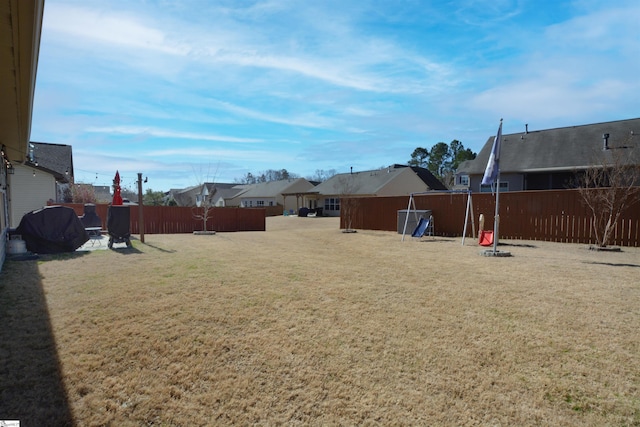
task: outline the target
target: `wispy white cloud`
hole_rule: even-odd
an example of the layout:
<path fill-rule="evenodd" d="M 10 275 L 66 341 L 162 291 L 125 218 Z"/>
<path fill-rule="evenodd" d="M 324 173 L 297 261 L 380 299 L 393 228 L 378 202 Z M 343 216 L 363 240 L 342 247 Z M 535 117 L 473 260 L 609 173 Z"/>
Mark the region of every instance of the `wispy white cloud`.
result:
<path fill-rule="evenodd" d="M 254 138 L 245 138 L 210 134 L 185 132 L 149 127 L 128 126 L 113 126 L 109 127 L 90 127 L 85 130 L 90 133 L 100 133 L 114 135 L 132 135 L 149 136 L 161 138 L 165 138 L 189 140 L 209 141 L 239 143 L 253 143 L 264 142 L 260 139 Z"/>
<path fill-rule="evenodd" d="M 638 105 L 635 95 L 640 89 L 640 82 L 632 77 L 640 72 L 640 56 L 629 54 L 636 49 L 640 40 L 636 35 L 636 43 L 630 42 L 637 33 L 637 24 L 640 20 L 640 7 L 634 6 L 617 9 L 613 6 L 604 10 L 593 10 L 565 21 L 551 25 L 534 39 L 529 39 L 522 51 L 495 65 L 480 71 L 482 75 L 493 76 L 487 88 L 475 92 L 468 103 L 476 110 L 491 111 L 497 116 L 508 114 L 515 119 L 523 121 L 535 119 L 543 123 L 557 125 L 629 118 L 629 113 L 619 117 L 620 111 L 631 111 L 633 105 Z"/>
<path fill-rule="evenodd" d="M 106 7 L 96 9 L 83 6 L 52 3 L 47 10 L 46 30 L 61 37 L 65 37 L 76 46 L 84 45 L 85 49 L 95 54 L 110 55 L 110 49 L 128 49 L 141 52 L 147 57 L 151 51 L 177 57 L 184 67 L 191 61 L 197 61 L 191 65 L 197 67 L 209 63 L 208 67 L 232 66 L 274 70 L 324 82 L 329 84 L 362 91 L 400 93 L 411 93 L 440 87 L 453 75 L 446 64 L 434 61 L 386 40 L 341 29 L 339 33 L 328 37 L 335 42 L 329 45 L 322 39 L 317 39 L 313 50 L 296 48 L 297 43 L 279 44 L 274 48 L 273 41 L 268 38 L 247 37 L 246 34 L 261 32 L 235 21 L 217 21 L 218 25 L 211 27 L 210 23 L 204 28 L 190 23 L 167 20 L 171 25 L 160 28 L 161 22 L 150 17 L 145 20 L 127 13 L 110 10 Z M 281 6 L 263 4 L 260 9 L 273 9 Z M 152 64 L 144 69 L 150 70 L 158 59 L 152 59 Z M 130 55 L 123 55 L 122 60 L 131 61 Z M 162 67 L 155 67 L 157 73 L 164 73 Z M 100 50 L 96 50 L 96 43 L 101 44 Z M 144 60 L 138 66 L 146 67 Z M 336 24 L 325 24 L 328 28 Z"/>
<path fill-rule="evenodd" d="M 323 117 L 319 114 L 314 112 L 310 112 L 303 114 L 290 115 L 281 113 L 277 115 L 240 106 L 227 102 L 212 99 L 208 100 L 209 105 L 221 110 L 250 119 L 254 119 L 267 122 L 282 124 L 294 126 L 299 126 L 315 128 L 331 128 L 336 126 L 336 121 L 327 117 Z"/>
<path fill-rule="evenodd" d="M 622 51 L 630 54 L 637 53 L 640 36 L 638 32 L 638 27 L 640 20 L 640 4 L 633 2 L 612 2 L 603 7 L 597 9 L 549 27 L 545 33 L 545 39 L 555 42 L 555 49 L 567 50 L 578 55 L 590 52 Z"/>
<path fill-rule="evenodd" d="M 535 119 L 542 123 L 560 119 L 564 122 L 568 122 L 572 117 L 592 115 L 596 113 L 606 113 L 611 107 L 610 100 L 617 98 L 624 94 L 627 88 L 623 83 L 612 80 L 608 81 L 600 81 L 586 87 L 557 80 L 540 78 L 535 80 L 520 81 L 487 90 L 474 97 L 473 103 L 476 108 L 488 109 L 494 112 L 496 117 L 507 114 L 512 118 L 522 121 Z"/>
<path fill-rule="evenodd" d="M 458 21 L 468 25 L 486 27 L 493 26 L 497 23 L 504 22 L 514 18 L 522 13 L 522 5 L 526 1 L 518 0 L 462 0 L 455 3 L 456 9 L 454 13 Z"/>
<path fill-rule="evenodd" d="M 173 55 L 186 55 L 189 50 L 189 46 L 178 43 L 171 39 L 162 31 L 144 24 L 138 19 L 125 13 L 103 8 L 73 6 L 62 3 L 47 4 L 47 18 L 44 25 L 44 29 L 53 33 L 60 33 L 75 39 L 77 43 L 87 43 L 96 48 L 96 43 L 111 45 L 116 45 L 127 48 L 150 50 Z"/>
<path fill-rule="evenodd" d="M 538 126 L 551 127 L 625 118 L 637 114 L 640 66 L 637 25 L 640 20 L 640 7 L 632 0 L 541 3 L 530 0 L 466 0 L 455 2 L 380 2 L 376 0 L 304 2 L 293 0 L 256 0 L 248 2 L 218 0 L 151 2 L 139 0 L 47 0 L 40 55 L 33 130 L 33 140 L 74 144 L 74 165 L 105 165 L 105 174 L 116 168 L 133 171 L 144 168 L 154 183 L 176 188 L 191 175 L 189 164 L 211 159 L 222 160 L 221 177 L 233 178 L 246 172 L 284 167 L 301 175 L 320 169 L 380 167 L 386 163 L 405 162 L 414 148 L 459 138 L 476 152 L 494 131 L 497 120 L 503 116 L 507 127 L 534 119 Z"/>
<path fill-rule="evenodd" d="M 210 159 L 232 161 L 240 159 L 243 161 L 281 161 L 283 162 L 293 160 L 294 156 L 286 153 L 278 152 L 277 153 L 272 150 L 236 150 L 220 148 L 192 147 L 185 147 L 183 148 L 178 148 L 151 150 L 148 154 L 150 157 L 188 159 Z"/>

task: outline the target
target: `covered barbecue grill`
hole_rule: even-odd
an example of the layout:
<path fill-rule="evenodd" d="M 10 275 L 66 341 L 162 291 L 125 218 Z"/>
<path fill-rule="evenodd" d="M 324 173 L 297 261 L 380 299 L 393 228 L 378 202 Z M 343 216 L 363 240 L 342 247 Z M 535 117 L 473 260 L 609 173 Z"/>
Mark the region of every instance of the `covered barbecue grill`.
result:
<path fill-rule="evenodd" d="M 48 206 L 28 213 L 23 216 L 15 234 L 21 235 L 22 239 L 26 242 L 26 248 L 33 253 L 44 254 L 53 254 L 67 252 L 73 252 L 90 239 L 82 223 L 72 208 L 61 206 Z"/>
<path fill-rule="evenodd" d="M 130 210 L 128 205 L 123 205 L 123 200 L 121 196 L 120 180 L 120 176 L 117 170 L 113 182 L 114 194 L 112 202 L 108 209 L 107 218 L 107 229 L 109 237 L 108 247 L 111 249 L 114 243 L 126 243 L 127 248 L 131 246 L 130 237 Z"/>
<path fill-rule="evenodd" d="M 131 236 L 130 229 L 130 207 L 127 205 L 112 205 L 108 207 L 107 220 L 107 229 L 109 237 L 108 247 L 111 249 L 114 243 L 126 243 L 127 248 L 131 246 L 130 237 Z"/>

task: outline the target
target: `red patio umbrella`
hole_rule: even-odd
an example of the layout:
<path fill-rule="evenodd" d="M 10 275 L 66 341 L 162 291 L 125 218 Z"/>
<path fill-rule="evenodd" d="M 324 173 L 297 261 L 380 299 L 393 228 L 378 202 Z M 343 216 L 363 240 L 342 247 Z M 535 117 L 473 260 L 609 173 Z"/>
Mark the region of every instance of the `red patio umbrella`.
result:
<path fill-rule="evenodd" d="M 120 179 L 119 173 L 117 170 L 116 173 L 115 177 L 113 181 L 114 193 L 112 203 L 113 206 L 116 206 L 123 205 L 123 201 L 121 196 Z"/>

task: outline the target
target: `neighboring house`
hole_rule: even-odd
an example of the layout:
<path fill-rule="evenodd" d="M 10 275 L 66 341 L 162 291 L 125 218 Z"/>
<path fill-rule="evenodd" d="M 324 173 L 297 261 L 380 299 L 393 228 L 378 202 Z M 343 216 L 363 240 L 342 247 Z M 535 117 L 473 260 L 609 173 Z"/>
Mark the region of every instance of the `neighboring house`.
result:
<path fill-rule="evenodd" d="M 365 197 L 409 195 L 413 193 L 424 192 L 434 190 L 447 190 L 446 186 L 441 182 L 427 169 L 396 164 L 383 169 L 338 174 L 318 185 L 307 193 L 304 198 L 306 207 L 313 209 L 321 209 L 324 216 L 340 216 L 340 199 L 347 196 Z"/>
<path fill-rule="evenodd" d="M 113 196 L 111 192 L 111 186 L 103 186 L 105 185 L 99 186 L 93 185 L 93 189 L 95 197 L 97 203 L 111 203 L 113 199 Z"/>
<path fill-rule="evenodd" d="M 9 215 L 14 201 L 10 199 L 8 192 L 8 181 L 12 171 L 19 164 L 26 162 L 29 146 L 36 76 L 44 8 L 44 0 L 0 0 L 0 9 L 2 13 L 0 24 L 0 92 L 0 172 L 0 243 L 0 269 L 5 258 L 7 232 L 9 227 Z M 19 178 L 13 178 L 14 184 Z M 22 179 L 34 178 L 30 176 Z"/>
<path fill-rule="evenodd" d="M 209 201 L 210 206 L 219 207 L 224 207 L 229 206 L 226 201 L 233 198 L 243 190 L 243 186 L 238 184 L 222 183 L 205 183 L 182 189 L 171 189 L 168 196 L 174 200 L 178 206 L 196 206 L 196 196 L 205 194 Z"/>
<path fill-rule="evenodd" d="M 527 125 L 525 132 L 503 135 L 500 156 L 500 191 L 544 190 L 569 188 L 575 186 L 576 175 L 594 166 L 602 165 L 603 160 L 610 163 L 615 155 L 634 164 L 640 164 L 640 118 L 536 131 L 529 131 Z M 487 141 L 475 159 L 461 163 L 456 173 L 456 188 L 469 188 L 475 192 L 491 192 L 491 186 L 482 186 L 481 182 L 494 140 L 493 135 Z"/>
<path fill-rule="evenodd" d="M 26 164 L 35 166 L 38 169 L 51 174 L 56 178 L 56 196 L 53 201 L 60 203 L 70 201 L 71 191 L 70 186 L 74 181 L 72 146 L 61 144 L 31 142 L 29 145 L 29 160 Z"/>
<path fill-rule="evenodd" d="M 46 171 L 41 170 L 33 166 L 14 164 L 12 173 L 8 175 L 8 191 L 11 202 L 9 209 L 9 226 L 16 229 L 25 213 L 45 207 L 50 202 L 55 202 L 57 192 L 56 185 L 56 179 L 54 175 Z"/>
<path fill-rule="evenodd" d="M 295 197 L 288 197 L 287 195 L 299 193 L 304 193 L 313 188 L 313 184 L 303 178 L 272 181 L 241 186 L 241 192 L 233 198 L 228 200 L 229 205 L 235 205 L 237 202 L 240 207 L 257 207 L 280 206 L 286 211 L 297 211 L 300 206 Z"/>
<path fill-rule="evenodd" d="M 169 189 L 169 196 L 176 202 L 177 206 L 189 207 L 190 206 L 195 206 L 196 195 L 202 193 L 202 185 L 197 185 L 182 189 Z"/>
<path fill-rule="evenodd" d="M 14 228 L 18 226 L 24 214 L 43 207 L 50 203 L 63 203 L 70 194 L 70 184 L 73 178 L 72 148 L 68 145 L 30 142 L 27 158 L 23 164 L 13 163 L 11 172 L 7 176 L 7 189 L 11 205 L 9 209 L 9 221 L 10 227 Z"/>
<path fill-rule="evenodd" d="M 237 196 L 241 194 L 245 191 L 247 186 L 240 184 L 225 184 L 225 186 L 220 187 L 216 186 L 216 191 L 211 197 L 211 205 L 218 207 L 232 207 L 234 206 L 232 202 Z"/>

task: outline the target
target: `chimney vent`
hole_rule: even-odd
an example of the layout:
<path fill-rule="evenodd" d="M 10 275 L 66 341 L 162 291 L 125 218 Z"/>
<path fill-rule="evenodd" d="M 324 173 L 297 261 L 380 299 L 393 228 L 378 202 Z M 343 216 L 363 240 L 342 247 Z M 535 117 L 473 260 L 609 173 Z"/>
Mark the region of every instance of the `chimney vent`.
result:
<path fill-rule="evenodd" d="M 609 137 L 610 136 L 609 133 L 604 133 L 603 136 L 603 149 L 605 150 L 609 149 L 608 143 Z"/>
<path fill-rule="evenodd" d="M 525 124 L 525 134 L 528 134 L 528 124 Z"/>

